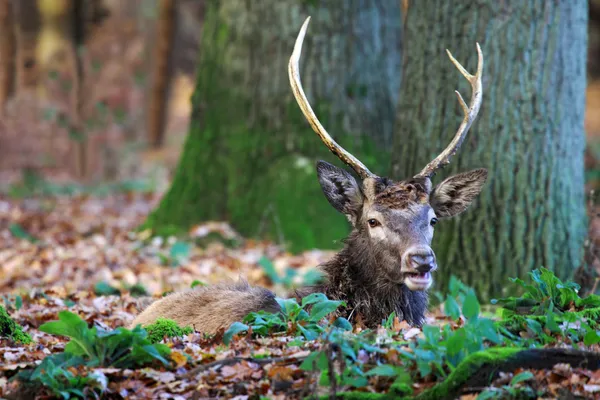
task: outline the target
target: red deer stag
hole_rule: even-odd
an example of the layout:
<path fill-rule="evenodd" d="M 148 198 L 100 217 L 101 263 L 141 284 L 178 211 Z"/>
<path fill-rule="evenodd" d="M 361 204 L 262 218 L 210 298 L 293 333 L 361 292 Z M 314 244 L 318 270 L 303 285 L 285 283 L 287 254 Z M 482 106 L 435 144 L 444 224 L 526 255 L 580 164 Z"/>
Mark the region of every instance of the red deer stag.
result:
<path fill-rule="evenodd" d="M 325 276 L 323 284 L 298 290 L 298 298 L 314 292 L 324 292 L 329 298 L 344 300 L 348 306 L 339 313 L 349 318 L 360 315 L 366 326 L 375 327 L 394 310 L 399 318 L 419 327 L 423 322 L 428 303 L 427 289 L 432 285 L 432 274 L 437 268 L 436 257 L 430 245 L 438 219 L 448 218 L 465 211 L 481 190 L 487 176 L 486 169 L 479 169 L 451 176 L 433 188 L 431 180 L 437 169 L 448 164 L 461 145 L 480 108 L 482 97 L 482 77 L 483 59 L 481 49 L 477 43 L 478 63 L 476 75 L 470 75 L 448 51 L 451 61 L 472 86 L 472 98 L 468 106 L 457 90 L 458 100 L 464 112 L 464 118 L 451 142 L 445 150 L 409 180 L 397 181 L 375 175 L 355 157 L 336 143 L 321 124 L 312 109 L 302 88 L 299 71 L 299 60 L 310 16 L 302 26 L 289 62 L 288 72 L 293 93 L 303 113 L 313 129 L 331 151 L 360 176 L 360 184 L 349 172 L 323 161 L 317 162 L 317 175 L 326 198 L 333 207 L 347 217 L 352 226 L 352 231 L 346 239 L 344 248 L 328 262 L 321 266 Z M 243 318 L 249 312 L 263 310 L 274 312 L 280 310 L 274 295 L 266 289 L 252 287 L 243 282 L 233 285 L 218 285 L 175 293 L 153 303 L 134 320 L 131 326 L 150 324 L 160 317 L 173 319 L 181 325 L 189 325 L 202 332 L 213 332 Z"/>

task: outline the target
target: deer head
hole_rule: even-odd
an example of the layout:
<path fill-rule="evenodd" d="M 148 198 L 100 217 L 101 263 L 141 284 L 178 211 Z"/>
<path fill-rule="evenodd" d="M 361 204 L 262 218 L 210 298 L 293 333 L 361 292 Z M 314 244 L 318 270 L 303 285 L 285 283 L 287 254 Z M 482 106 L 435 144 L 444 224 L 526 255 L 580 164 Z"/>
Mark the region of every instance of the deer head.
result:
<path fill-rule="evenodd" d="M 377 270 L 369 272 L 376 275 L 378 283 L 405 284 L 410 290 L 419 291 L 428 289 L 432 283 L 432 272 L 437 269 L 436 258 L 431 246 L 435 225 L 439 219 L 452 217 L 465 211 L 481 190 L 487 176 L 486 169 L 478 169 L 452 176 L 433 187 L 431 180 L 437 169 L 447 165 L 462 143 L 480 108 L 482 97 L 482 82 L 483 55 L 477 43 L 478 65 L 476 75 L 469 74 L 453 56 L 447 51 L 451 61 L 472 86 L 472 97 L 468 107 L 458 91 L 457 96 L 464 112 L 464 118 L 449 146 L 418 173 L 408 180 L 396 181 L 373 174 L 360 161 L 334 141 L 319 121 L 311 107 L 303 90 L 299 72 L 299 60 L 310 16 L 304 23 L 297 38 L 288 69 L 291 86 L 295 97 L 301 109 L 311 126 L 331 152 L 355 171 L 362 180 L 358 182 L 349 172 L 323 161 L 317 162 L 317 172 L 319 181 L 326 198 L 333 207 L 347 217 L 353 228 L 352 238 L 361 249 L 361 257 L 367 257 Z"/>

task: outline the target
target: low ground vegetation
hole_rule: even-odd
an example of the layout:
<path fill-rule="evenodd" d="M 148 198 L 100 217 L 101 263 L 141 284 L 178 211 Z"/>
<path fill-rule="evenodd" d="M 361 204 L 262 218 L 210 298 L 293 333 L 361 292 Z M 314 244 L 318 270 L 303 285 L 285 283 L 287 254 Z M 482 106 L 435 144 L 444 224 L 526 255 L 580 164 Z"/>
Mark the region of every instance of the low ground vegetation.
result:
<path fill-rule="evenodd" d="M 521 295 L 493 300 L 491 305 L 481 304 L 475 291 L 454 278 L 444 294 L 434 293 L 432 309 L 423 328 L 412 328 L 392 314 L 376 329 L 367 329 L 359 322 L 336 317 L 334 311 L 346 305 L 317 292 L 299 303 L 288 297 L 295 286 L 318 280 L 312 268 L 332 255 L 326 252 L 308 252 L 294 257 L 273 245 L 234 238 L 227 246 L 206 242 L 210 235 L 232 238 L 229 227 L 216 223 L 195 227 L 186 238 L 155 239 L 133 229 L 157 200 L 150 194 L 127 194 L 101 198 L 77 197 L 66 200 L 0 201 L 0 241 L 0 290 L 5 293 L 0 311 L 0 395 L 4 398 L 146 398 L 189 398 L 195 393 L 201 397 L 281 398 L 334 397 L 353 399 L 405 398 L 435 399 L 558 398 L 568 393 L 580 398 L 600 398 L 600 295 L 582 295 L 577 283 L 560 281 L 549 269 L 535 269 L 526 280 L 514 279 L 506 284 L 521 288 Z M 241 273 L 253 283 L 271 287 L 280 295 L 281 314 L 253 313 L 210 337 L 164 319 L 147 328 L 125 329 L 144 302 L 175 290 L 238 277 Z"/>

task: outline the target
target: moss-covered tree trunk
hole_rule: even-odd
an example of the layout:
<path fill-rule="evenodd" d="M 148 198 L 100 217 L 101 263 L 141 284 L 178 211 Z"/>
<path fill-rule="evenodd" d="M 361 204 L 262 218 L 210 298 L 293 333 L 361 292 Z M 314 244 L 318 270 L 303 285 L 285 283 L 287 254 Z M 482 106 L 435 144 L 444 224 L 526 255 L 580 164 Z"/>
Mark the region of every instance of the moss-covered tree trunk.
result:
<path fill-rule="evenodd" d="M 477 63 L 475 43 L 481 44 L 485 60 L 483 76 L 483 103 L 480 113 L 460 151 L 449 167 L 436 176 L 434 184 L 453 173 L 479 167 L 489 168 L 490 175 L 481 195 L 467 213 L 437 225 L 433 245 L 439 260 L 438 282 L 443 289 L 450 274 L 455 274 L 477 288 L 482 296 L 496 296 L 511 285 L 507 277 L 523 276 L 533 268 L 545 266 L 565 278 L 580 264 L 585 233 L 584 182 L 584 133 L 583 126 L 585 85 L 587 4 L 586 0 L 520 1 L 503 2 L 486 0 L 475 2 L 437 2 L 435 7 L 420 2 L 410 5 L 405 26 L 405 62 L 393 155 L 393 176 L 404 177 L 416 173 L 448 144 L 463 116 L 452 90 L 457 89 L 468 99 L 470 87 L 444 54 L 446 47 L 472 73 Z"/>
<path fill-rule="evenodd" d="M 172 186 L 157 209 L 150 215 L 145 225 L 159 234 L 188 228 L 202 220 L 227 219 L 243 234 L 285 241 L 293 249 L 312 247 L 331 247 L 348 233 L 346 221 L 331 208 L 322 194 L 315 173 L 315 160 L 320 158 L 336 162 L 306 122 L 293 97 L 287 73 L 287 64 L 299 29 L 307 16 L 313 16 L 304 46 L 301 68 L 304 87 L 316 113 L 335 138 L 375 170 L 389 164 L 385 151 L 391 143 L 400 79 L 400 2 L 383 0 L 264 0 L 257 1 L 224 0 L 208 2 L 203 26 L 192 119 L 187 140 Z"/>

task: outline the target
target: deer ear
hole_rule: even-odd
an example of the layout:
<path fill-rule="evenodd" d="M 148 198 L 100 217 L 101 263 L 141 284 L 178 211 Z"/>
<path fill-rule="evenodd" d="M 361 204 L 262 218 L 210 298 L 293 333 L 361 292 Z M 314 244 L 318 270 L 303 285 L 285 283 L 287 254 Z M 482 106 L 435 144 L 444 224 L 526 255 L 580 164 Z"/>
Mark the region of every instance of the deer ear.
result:
<path fill-rule="evenodd" d="M 486 180 L 487 176 L 487 169 L 477 169 L 471 171 L 455 175 L 448 178 L 435 187 L 430 196 L 430 204 L 438 217 L 451 217 L 459 214 L 466 210 L 474 199 L 481 191 L 482 187 Z"/>
<path fill-rule="evenodd" d="M 358 183 L 351 174 L 344 170 L 324 161 L 318 161 L 317 166 L 317 173 L 319 181 L 326 198 L 333 207 L 340 212 L 350 217 L 351 221 L 362 205 L 363 195 Z"/>

